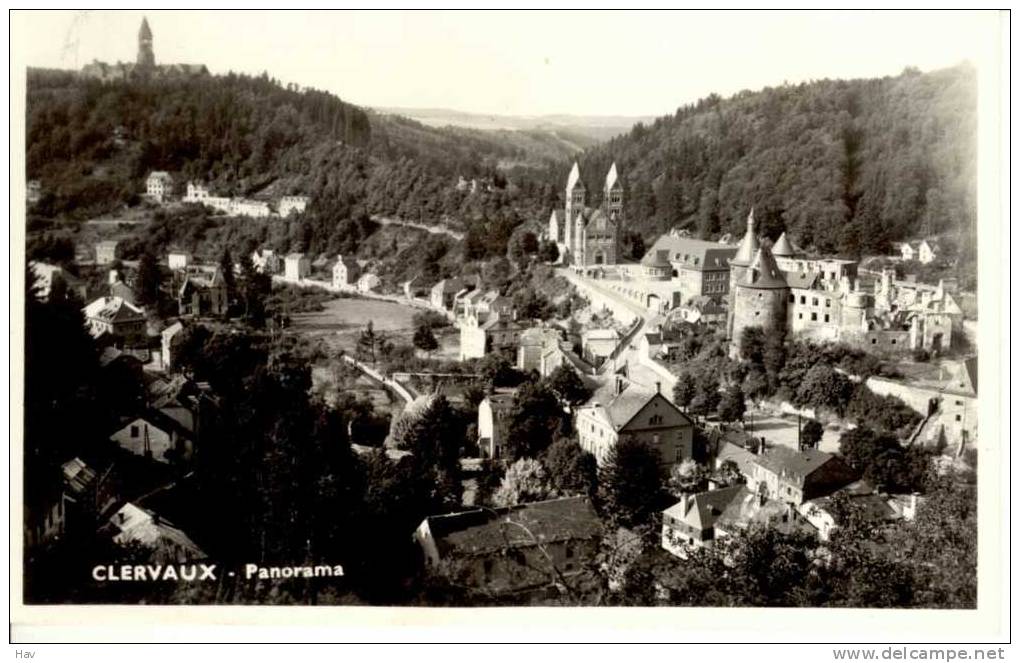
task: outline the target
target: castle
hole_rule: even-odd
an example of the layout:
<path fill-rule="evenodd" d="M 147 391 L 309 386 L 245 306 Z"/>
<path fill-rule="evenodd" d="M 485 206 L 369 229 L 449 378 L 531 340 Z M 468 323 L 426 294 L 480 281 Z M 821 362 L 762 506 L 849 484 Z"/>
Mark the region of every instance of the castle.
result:
<path fill-rule="evenodd" d="M 880 354 L 901 353 L 921 349 L 937 352 L 950 347 L 954 328 L 958 328 L 962 319 L 962 311 L 941 283 L 936 286 L 894 279 L 892 271 L 883 269 L 870 292 L 862 287 L 856 261 L 830 258 L 811 259 L 796 251 L 784 233 L 771 247 L 757 238 L 752 209 L 745 234 L 734 257 L 730 261 L 727 334 L 731 341 L 731 351 L 736 354 L 743 330 L 755 326 L 818 341 L 841 342 Z"/>
<path fill-rule="evenodd" d="M 197 64 L 179 64 L 157 65 L 153 47 L 153 36 L 147 21 L 144 17 L 138 35 L 138 50 L 135 63 L 122 63 L 110 64 L 98 61 L 85 65 L 79 74 L 83 77 L 98 80 L 103 82 L 126 81 L 142 78 L 163 77 L 186 77 L 204 75 L 209 73 L 205 65 Z"/>
<path fill-rule="evenodd" d="M 548 237 L 558 245 L 563 263 L 582 268 L 591 266 L 614 265 L 618 262 L 621 226 L 623 219 L 623 188 L 618 176 L 617 165 L 613 163 L 605 179 L 602 204 L 598 209 L 587 208 L 587 192 L 581 177 L 579 165 L 575 161 L 569 175 L 566 187 L 566 200 L 564 210 L 554 210 L 550 218 Z"/>

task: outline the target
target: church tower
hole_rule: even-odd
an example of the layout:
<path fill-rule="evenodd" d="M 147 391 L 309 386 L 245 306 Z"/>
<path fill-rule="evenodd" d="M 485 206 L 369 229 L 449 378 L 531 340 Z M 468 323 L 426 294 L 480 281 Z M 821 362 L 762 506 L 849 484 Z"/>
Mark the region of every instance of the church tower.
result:
<path fill-rule="evenodd" d="M 617 167 L 614 161 L 606 177 L 604 193 L 604 204 L 608 217 L 619 224 L 623 214 L 623 190 L 622 185 L 619 180 Z"/>
<path fill-rule="evenodd" d="M 155 68 L 155 60 L 153 48 L 153 36 L 146 18 L 143 19 L 138 36 L 138 45 L 137 66 L 143 68 Z"/>
<path fill-rule="evenodd" d="M 575 161 L 569 175 L 566 190 L 566 201 L 564 227 L 565 231 L 564 243 L 571 252 L 572 256 L 576 256 L 578 247 L 583 231 L 584 222 L 583 218 L 586 202 L 586 190 L 580 176 L 579 164 Z"/>

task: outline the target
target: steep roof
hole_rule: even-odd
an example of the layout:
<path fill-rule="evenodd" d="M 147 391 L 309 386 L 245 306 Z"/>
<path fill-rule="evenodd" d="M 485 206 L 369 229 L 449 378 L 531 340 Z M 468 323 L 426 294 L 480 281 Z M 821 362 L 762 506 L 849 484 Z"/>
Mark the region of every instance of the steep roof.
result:
<path fill-rule="evenodd" d="M 152 33 L 146 17 L 143 17 L 139 32 L 139 38 L 146 39 L 152 39 Z"/>
<path fill-rule="evenodd" d="M 716 521 L 717 526 L 736 529 L 743 529 L 754 523 L 762 523 L 785 533 L 800 531 L 816 535 L 817 530 L 804 516 L 788 505 L 776 500 L 768 499 L 762 502 L 761 498 L 745 486 L 741 486 L 741 490 L 728 504 Z"/>
<path fill-rule="evenodd" d="M 841 461 L 832 454 L 813 449 L 809 449 L 799 452 L 786 447 L 777 446 L 754 458 L 754 463 L 779 476 L 802 487 L 810 476 L 828 463 L 832 462 L 842 465 Z"/>
<path fill-rule="evenodd" d="M 646 258 L 665 250 L 667 259 L 671 264 L 681 264 L 684 268 L 700 271 L 713 269 L 718 270 L 727 269 L 729 264 L 737 253 L 737 249 L 721 244 L 668 233 L 660 237 L 646 253 Z M 641 264 L 647 264 L 643 259 Z"/>
<path fill-rule="evenodd" d="M 742 282 L 737 285 L 758 289 L 766 289 L 787 288 L 788 286 L 783 274 L 779 269 L 771 252 L 767 246 L 761 246 L 756 255 Z"/>
<path fill-rule="evenodd" d="M 601 533 L 601 522 L 587 497 L 569 497 L 511 506 L 498 509 L 478 510 L 428 517 L 426 522 L 441 555 L 453 554 L 470 555 L 497 552 L 509 547 L 526 547 L 563 541 L 592 539 Z"/>
<path fill-rule="evenodd" d="M 785 232 L 783 232 L 772 248 L 773 255 L 777 256 L 786 257 L 793 256 L 795 252 Z"/>
<path fill-rule="evenodd" d="M 613 162 L 610 169 L 607 174 L 605 182 L 605 190 L 609 191 L 615 188 L 620 188 L 617 167 L 615 162 Z"/>
<path fill-rule="evenodd" d="M 568 193 L 575 188 L 584 189 L 584 185 L 581 179 L 579 167 L 578 163 L 575 161 L 569 175 L 566 189 Z"/>
<path fill-rule="evenodd" d="M 817 272 L 782 272 L 788 286 L 797 289 L 814 289 L 814 288 L 820 277 Z"/>
<path fill-rule="evenodd" d="M 85 318 L 95 318 L 110 322 L 121 322 L 139 320 L 145 317 L 144 311 L 119 297 L 107 296 L 95 300 L 84 308 Z"/>
<path fill-rule="evenodd" d="M 760 244 L 755 233 L 755 224 L 752 207 L 747 220 L 747 229 L 736 254 L 729 263 L 744 266 L 749 265 L 754 258 L 760 248 Z"/>
<path fill-rule="evenodd" d="M 664 249 L 655 249 L 647 252 L 641 260 L 641 265 L 648 267 L 667 268 L 671 268 L 671 264 L 668 258 L 669 254 L 668 250 Z"/>
<path fill-rule="evenodd" d="M 674 505 L 665 510 L 665 514 L 673 517 L 699 530 L 705 530 L 714 526 L 716 521 L 723 513 L 729 504 L 740 495 L 741 491 L 745 489 L 743 485 L 736 485 L 720 489 L 708 491 L 686 496 Z"/>

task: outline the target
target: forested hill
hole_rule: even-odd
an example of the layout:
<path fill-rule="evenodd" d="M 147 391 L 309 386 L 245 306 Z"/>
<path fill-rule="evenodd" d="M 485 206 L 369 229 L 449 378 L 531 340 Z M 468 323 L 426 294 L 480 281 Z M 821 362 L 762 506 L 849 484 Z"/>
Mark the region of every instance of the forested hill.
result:
<path fill-rule="evenodd" d="M 588 191 L 601 191 L 603 176 L 614 158 L 627 185 L 629 229 L 650 237 L 677 225 L 711 238 L 723 232 L 741 234 L 751 205 L 765 232 L 774 239 L 785 228 L 800 245 L 823 252 L 883 252 L 892 241 L 940 233 L 972 235 L 976 216 L 976 77 L 973 68 L 965 65 L 925 74 L 908 68 L 900 76 L 863 80 L 826 80 L 741 93 L 725 100 L 713 95 L 648 125 L 637 125 L 627 134 L 585 152 L 580 160 Z M 559 175 L 566 179 L 568 163 Z"/>
<path fill-rule="evenodd" d="M 468 130 L 431 128 L 403 118 L 376 114 L 345 102 L 330 93 L 281 85 L 268 77 L 234 75 L 108 83 L 83 80 L 70 71 L 29 70 L 27 90 L 27 178 L 41 180 L 45 194 L 35 213 L 47 217 L 85 217 L 106 213 L 120 205 L 135 202 L 149 170 L 169 170 L 181 183 L 192 178 L 209 182 L 219 194 L 267 197 L 299 192 L 310 194 L 319 213 L 337 219 L 359 214 L 379 213 L 431 220 L 509 216 L 518 203 L 528 210 L 544 206 L 554 190 L 544 182 L 550 165 L 566 157 L 562 148 L 525 135 L 508 136 Z M 485 179 L 493 188 L 474 196 L 453 187 L 459 177 Z"/>

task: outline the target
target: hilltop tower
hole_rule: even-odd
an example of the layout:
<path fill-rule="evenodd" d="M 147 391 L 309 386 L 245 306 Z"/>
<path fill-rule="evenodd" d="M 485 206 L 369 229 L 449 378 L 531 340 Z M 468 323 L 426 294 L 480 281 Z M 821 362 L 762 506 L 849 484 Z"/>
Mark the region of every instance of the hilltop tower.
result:
<path fill-rule="evenodd" d="M 759 326 L 768 331 L 780 332 L 785 329 L 786 324 L 789 287 L 768 246 L 763 244 L 758 250 L 753 260 L 736 281 L 733 295 L 731 345 L 731 355 L 736 356 L 738 352 L 741 333 L 745 328 Z"/>
<path fill-rule="evenodd" d="M 734 334 L 735 296 L 738 282 L 742 280 L 760 248 L 760 243 L 755 232 L 755 222 L 752 208 L 747 219 L 747 228 L 736 255 L 730 260 L 729 297 L 727 328 L 727 336 L 736 344 L 739 340 Z"/>
<path fill-rule="evenodd" d="M 155 68 L 155 60 L 153 48 L 153 38 L 152 33 L 146 18 L 143 18 L 138 36 L 138 45 L 137 66 L 141 68 Z"/>
<path fill-rule="evenodd" d="M 617 167 L 614 161 L 607 174 L 605 182 L 604 195 L 604 205 L 609 218 L 619 223 L 622 218 L 623 212 L 623 189 L 618 176 Z"/>

